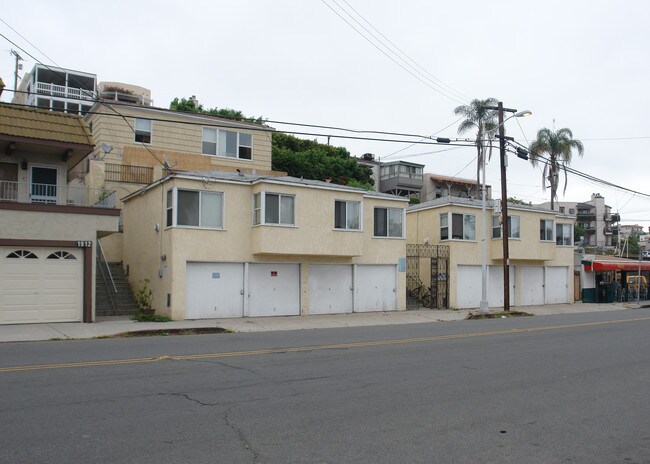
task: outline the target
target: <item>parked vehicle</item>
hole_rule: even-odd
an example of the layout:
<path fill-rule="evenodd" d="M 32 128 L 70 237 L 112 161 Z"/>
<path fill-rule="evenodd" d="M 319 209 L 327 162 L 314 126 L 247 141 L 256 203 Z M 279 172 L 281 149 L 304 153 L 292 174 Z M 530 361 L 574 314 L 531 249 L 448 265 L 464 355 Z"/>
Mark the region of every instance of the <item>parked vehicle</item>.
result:
<path fill-rule="evenodd" d="M 638 287 L 639 283 L 639 276 L 637 275 L 630 275 L 626 277 L 627 286 L 630 287 Z M 644 289 L 647 287 L 647 281 L 645 276 L 640 276 L 641 282 L 641 288 Z"/>

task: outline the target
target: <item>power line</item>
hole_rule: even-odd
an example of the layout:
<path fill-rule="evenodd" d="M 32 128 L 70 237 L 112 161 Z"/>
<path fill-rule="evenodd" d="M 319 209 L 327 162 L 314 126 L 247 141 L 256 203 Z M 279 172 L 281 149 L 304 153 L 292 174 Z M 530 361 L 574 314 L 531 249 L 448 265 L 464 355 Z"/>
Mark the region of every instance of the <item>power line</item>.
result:
<path fill-rule="evenodd" d="M 471 98 L 467 96 L 456 90 L 439 79 L 431 73 L 426 69 L 420 65 L 414 60 L 405 52 L 375 27 L 360 13 L 351 5 L 345 0 L 341 0 L 353 11 L 366 23 L 405 57 L 417 67 L 439 84 L 445 87 L 451 92 L 463 100 L 466 100 L 467 102 L 471 101 Z"/>
<path fill-rule="evenodd" d="M 22 51 L 27 55 L 33 59 L 37 64 L 40 64 L 45 67 L 49 70 L 53 72 L 58 72 L 49 66 L 41 62 L 37 59 L 31 54 L 1 33 L 0 32 L 0 36 L 15 46 Z M 118 111 L 102 102 L 102 101 L 94 97 L 90 100 L 96 103 L 98 103 L 108 107 L 109 109 L 113 111 L 124 120 L 134 134 L 135 134 L 135 129 L 126 118 L 125 116 L 120 114 Z M 169 167 L 162 161 L 147 147 L 147 145 L 141 142 L 142 145 L 151 156 L 161 165 L 165 168 Z M 74 83 L 75 81 L 81 87 L 81 85 L 77 79 L 73 75 L 72 79 Z M 19 35 L 22 37 L 18 32 L 14 30 Z M 57 65 L 58 68 L 62 68 L 61 67 Z M 4 20 L 3 22 L 8 25 Z M 38 47 L 33 47 L 36 48 L 38 51 Z M 22 38 L 27 41 L 24 37 Z"/>
<path fill-rule="evenodd" d="M 645 193 L 630 189 L 596 177 L 573 168 L 567 165 L 564 165 L 560 168 L 566 170 L 566 172 L 601 184 L 621 190 L 636 194 L 642 196 L 650 198 L 650 194 Z M 538 159 L 543 161 L 547 164 L 550 164 L 550 159 L 544 156 L 539 156 Z M 511 141 L 523 147 L 523 145 L 515 140 Z"/>
<path fill-rule="evenodd" d="M 420 137 L 420 140 L 413 141 L 366 137 L 350 136 L 289 131 L 280 131 L 288 134 L 345 139 L 399 143 L 406 143 L 428 145 L 437 145 L 444 144 L 448 145 L 451 141 L 447 142 L 438 142 L 422 135 L 375 131 L 366 131 L 298 123 L 290 123 L 277 121 L 272 123 L 327 129 L 360 133 L 370 133 L 390 135 L 405 137 Z M 563 166 L 566 172 L 588 180 L 641 196 L 650 198 L 650 194 L 648 194 L 624 187 L 582 172 L 568 166 Z M 442 93 L 416 76 L 405 68 L 373 43 L 323 0 L 321 1 L 378 49 L 397 64 L 419 80 L 438 92 Z M 91 101 L 104 106 L 116 114 L 112 115 L 124 120 L 134 134 L 135 130 L 125 115 L 119 113 L 114 107 L 115 103 L 109 104 L 93 97 Z M 38 60 L 31 54 L 1 33 L 0 36 L 50 71 L 56 72 L 54 69 Z M 152 120 L 188 124 L 198 124 L 215 127 L 232 127 L 220 125 L 174 121 L 157 118 L 144 118 Z M 161 166 L 168 167 L 150 149 L 146 144 L 140 143 Z M 650 138 L 650 137 L 584 139 L 582 140 L 602 140 L 643 139 Z M 0 20 L 46 57 L 45 54 L 4 21 Z M 455 147 L 474 146 L 473 144 L 455 142 Z M 248 130 L 259 130 L 268 131 L 268 129 L 249 127 Z M 548 163 L 550 159 L 543 157 L 538 157 Z M 87 112 L 91 114 L 105 114 L 107 113 Z M 519 145 L 523 146 L 520 142 L 513 141 Z M 466 168 L 469 164 L 463 168 L 459 172 Z M 189 113 L 200 115 L 200 113 Z M 475 161 L 471 159 L 470 164 Z"/>
<path fill-rule="evenodd" d="M 467 103 L 464 101 L 460 100 L 442 89 L 435 86 L 424 80 L 399 62 L 366 36 L 330 5 L 325 0 L 321 0 L 323 4 L 324 4 L 338 16 L 367 41 L 374 47 L 397 65 L 422 83 L 436 92 L 460 104 Z M 375 37 L 371 32 L 370 34 Z M 350 14 L 346 12 L 346 14 Z"/>
<path fill-rule="evenodd" d="M 453 125 L 459 122 L 464 116 L 461 116 L 460 118 L 441 129 L 435 132 L 428 137 L 432 137 L 447 129 Z M 401 149 L 384 156 L 382 159 L 384 159 L 397 154 L 414 146 L 415 145 L 411 144 Z"/>
<path fill-rule="evenodd" d="M 3 23 L 19 36 L 40 53 L 46 58 L 56 65 L 58 67 L 60 67 L 55 61 L 50 58 L 42 51 L 36 46 L 32 43 L 19 32 L 1 18 L 0 17 L 0 21 Z M 28 54 L 30 57 L 34 58 L 34 57 Z M 25 51 L 20 49 L 26 53 Z"/>
<path fill-rule="evenodd" d="M 393 55 L 412 70 L 433 84 L 433 86 L 437 87 L 436 91 L 458 102 L 458 99 L 470 101 L 453 89 L 448 90 L 435 81 L 439 81 L 434 75 L 432 79 L 427 76 L 428 71 L 422 72 L 418 68 L 424 69 L 390 41 L 361 15 L 358 11 L 353 8 L 347 1 L 343 0 L 346 5 L 358 16 L 374 30 L 388 41 L 399 53 L 394 50 L 367 28 L 335 0 L 330 0 L 342 11 L 367 33 L 386 50 Z M 345 21 L 365 38 L 370 41 L 366 36 L 362 34 L 348 22 Z M 413 62 L 415 66 L 411 65 L 409 61 Z M 403 55 L 407 58 L 405 59 L 400 55 Z M 339 15 L 340 19 L 345 19 Z M 374 42 L 370 42 L 374 45 Z"/>

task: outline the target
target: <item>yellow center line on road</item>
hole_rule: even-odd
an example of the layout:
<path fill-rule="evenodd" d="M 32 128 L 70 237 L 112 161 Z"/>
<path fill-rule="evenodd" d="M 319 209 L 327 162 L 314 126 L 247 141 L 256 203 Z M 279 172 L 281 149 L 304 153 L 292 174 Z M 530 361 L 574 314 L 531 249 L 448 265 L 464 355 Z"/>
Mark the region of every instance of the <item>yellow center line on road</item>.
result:
<path fill-rule="evenodd" d="M 175 361 L 208 359 L 244 356 L 257 356 L 271 354 L 304 352 L 368 347 L 406 344 L 491 336 L 537 332 L 598 326 L 645 321 L 649 321 L 650 317 L 635 318 L 595 322 L 569 324 L 528 328 L 517 328 L 489 331 L 422 337 L 355 342 L 336 344 L 267 349 L 186 355 L 167 355 L 155 357 L 134 358 L 98 361 L 90 361 L 50 364 L 0 367 L 0 373 L 24 371 L 107 366 L 157 362 L 170 360 Z"/>

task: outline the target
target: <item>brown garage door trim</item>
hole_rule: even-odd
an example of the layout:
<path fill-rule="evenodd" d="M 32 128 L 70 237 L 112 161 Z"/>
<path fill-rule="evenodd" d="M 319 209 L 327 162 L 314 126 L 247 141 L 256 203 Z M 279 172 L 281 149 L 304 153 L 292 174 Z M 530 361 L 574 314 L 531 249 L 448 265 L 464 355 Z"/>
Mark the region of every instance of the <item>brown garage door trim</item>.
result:
<path fill-rule="evenodd" d="M 92 323 L 92 247 L 83 248 L 83 323 Z M 78 241 L 56 240 L 42 240 L 20 239 L 6 239 L 0 238 L 0 246 L 17 246 L 40 247 L 78 248 Z"/>

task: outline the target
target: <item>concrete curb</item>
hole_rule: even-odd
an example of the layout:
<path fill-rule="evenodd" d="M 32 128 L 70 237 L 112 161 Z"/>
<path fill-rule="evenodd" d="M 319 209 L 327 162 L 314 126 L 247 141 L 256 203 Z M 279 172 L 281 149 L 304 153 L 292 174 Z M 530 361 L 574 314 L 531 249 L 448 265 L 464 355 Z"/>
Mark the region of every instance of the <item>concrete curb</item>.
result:
<path fill-rule="evenodd" d="M 122 333 L 152 330 L 219 327 L 234 332 L 245 333 L 274 331 L 373 326 L 459 321 L 466 318 L 471 310 L 440 310 L 421 309 L 412 311 L 323 315 L 220 319 L 173 321 L 164 323 L 148 322 L 136 322 L 124 317 L 100 318 L 93 324 L 73 323 L 0 325 L 0 342 L 10 342 L 79 339 L 88 339 L 113 336 Z M 650 306 L 620 303 L 605 304 L 591 303 L 586 304 L 578 302 L 573 304 L 566 304 L 519 307 L 511 309 L 528 312 L 537 316 L 559 314 L 621 310 Z M 492 308 L 495 312 L 501 308 Z"/>

